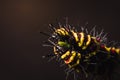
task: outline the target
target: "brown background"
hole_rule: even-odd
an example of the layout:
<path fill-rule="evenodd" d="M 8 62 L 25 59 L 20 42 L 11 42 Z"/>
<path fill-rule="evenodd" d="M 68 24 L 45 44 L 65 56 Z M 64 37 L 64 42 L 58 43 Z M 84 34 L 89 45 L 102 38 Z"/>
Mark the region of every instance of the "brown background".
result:
<path fill-rule="evenodd" d="M 95 1 L 87 0 L 89 1 L 84 1 L 78 0 L 80 1 L 75 1 L 66 0 L 62 1 L 62 0 L 57 1 L 48 0 L 50 1 L 40 0 L 1 0 L 0 3 L 0 40 L 1 49 L 0 52 L 0 71 L 1 75 L 0 80 L 52 80 L 65 80 L 65 75 L 63 69 L 59 67 L 59 66 L 56 61 L 47 62 L 47 59 L 42 59 L 41 56 L 50 53 L 52 53 L 52 49 L 47 47 L 41 47 L 42 41 L 47 40 L 47 37 L 44 36 L 39 33 L 41 31 L 49 32 L 48 24 L 51 23 L 55 24 L 59 22 L 64 23 L 65 23 L 65 17 L 69 17 L 69 22 L 70 24 L 75 26 L 79 29 L 80 26 L 84 26 L 85 23 L 88 22 L 91 30 L 94 25 L 98 25 L 98 28 L 102 29 L 102 28 L 109 34 L 108 36 L 110 40 L 120 41 L 120 31 L 119 33 L 120 27 L 120 7 L 119 2 L 111 1 L 105 1 L 101 2 L 97 0 Z M 79 27 L 76 25 L 80 25 Z"/>

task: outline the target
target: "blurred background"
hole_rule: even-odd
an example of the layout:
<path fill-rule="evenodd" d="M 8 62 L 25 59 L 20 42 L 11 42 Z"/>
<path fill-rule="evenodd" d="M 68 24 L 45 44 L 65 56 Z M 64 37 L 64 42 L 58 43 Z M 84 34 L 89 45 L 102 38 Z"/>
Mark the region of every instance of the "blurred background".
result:
<path fill-rule="evenodd" d="M 52 48 L 46 47 L 42 47 L 42 45 L 43 41 L 47 40 L 47 37 L 40 34 L 39 32 L 42 31 L 49 33 L 50 33 L 50 31 L 48 27 L 48 24 L 57 24 L 58 22 L 65 23 L 65 17 L 68 17 L 68 23 L 74 26 L 78 26 L 77 27 L 79 30 L 80 26 L 84 26 L 88 21 L 88 28 L 92 29 L 91 28 L 96 24 L 98 29 L 104 29 L 107 34 L 108 32 L 108 39 L 116 41 L 120 41 L 120 31 L 119 33 L 120 25 L 120 7 L 119 2 L 107 1 L 97 1 L 99 0 L 94 1 L 88 0 L 89 1 L 83 0 L 62 0 L 54 0 L 56 1 L 50 0 L 1 0 L 0 3 L 0 36 L 1 34 L 0 40 L 0 44 L 1 48 L 0 53 L 0 71 L 1 75 L 0 80 L 49 80 L 47 79 L 54 80 L 65 80 L 65 76 L 64 69 L 59 67 L 58 63 L 54 60 L 48 63 L 48 59 L 42 59 L 42 56 L 53 52 Z"/>

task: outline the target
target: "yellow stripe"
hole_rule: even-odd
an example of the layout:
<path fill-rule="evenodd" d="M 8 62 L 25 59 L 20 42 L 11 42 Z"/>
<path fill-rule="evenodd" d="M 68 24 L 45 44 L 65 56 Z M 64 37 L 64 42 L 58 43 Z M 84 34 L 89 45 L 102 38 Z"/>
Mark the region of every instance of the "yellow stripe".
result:
<path fill-rule="evenodd" d="M 111 48 L 112 47 L 109 47 L 105 46 L 106 51 L 110 52 Z"/>
<path fill-rule="evenodd" d="M 64 31 L 66 30 L 63 28 L 59 28 Z"/>
<path fill-rule="evenodd" d="M 81 58 L 81 54 L 79 52 L 77 55 L 79 59 Z"/>
<path fill-rule="evenodd" d="M 86 46 L 88 46 L 90 44 L 91 40 L 91 39 L 90 35 L 87 35 L 88 41 L 86 42 Z"/>
<path fill-rule="evenodd" d="M 87 35 L 87 40 L 86 44 L 82 47 L 83 50 L 87 48 L 91 41 L 91 36 L 89 35 Z"/>
<path fill-rule="evenodd" d="M 64 30 L 65 35 L 68 35 L 68 33 L 64 28 L 60 28 L 63 32 Z"/>
<path fill-rule="evenodd" d="M 114 50 L 117 52 L 115 53 L 120 54 L 120 49 L 118 48 Z"/>
<path fill-rule="evenodd" d="M 60 57 L 63 59 L 68 56 L 70 55 L 70 51 L 68 51 Z"/>
<path fill-rule="evenodd" d="M 61 35 L 63 34 L 59 31 L 56 32 L 60 35 Z"/>
<path fill-rule="evenodd" d="M 80 43 L 79 41 L 78 46 L 82 47 L 81 46 L 83 45 L 84 37 L 84 33 L 83 32 L 79 33 L 80 35 Z"/>
<path fill-rule="evenodd" d="M 65 32 L 60 29 L 58 29 L 57 32 L 61 32 L 61 35 L 65 35 Z"/>
<path fill-rule="evenodd" d="M 80 62 L 81 54 L 79 52 L 77 55 L 78 59 L 77 59 L 76 63 L 75 63 L 72 65 L 68 64 L 69 68 L 75 67 L 76 66 L 80 64 Z M 79 71 L 78 70 L 78 72 L 79 72 Z"/>
<path fill-rule="evenodd" d="M 73 31 L 71 31 L 76 41 L 78 42 L 79 40 L 77 33 Z"/>

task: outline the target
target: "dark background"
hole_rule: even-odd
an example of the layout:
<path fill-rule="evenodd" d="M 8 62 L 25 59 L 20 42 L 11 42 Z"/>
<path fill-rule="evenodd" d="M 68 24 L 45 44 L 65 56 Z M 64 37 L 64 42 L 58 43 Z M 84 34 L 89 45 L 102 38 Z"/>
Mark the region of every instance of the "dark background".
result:
<path fill-rule="evenodd" d="M 90 28 L 96 25 L 101 29 L 104 29 L 106 33 L 110 33 L 109 34 L 108 36 L 110 40 L 120 41 L 120 31 L 119 33 L 120 25 L 120 6 L 119 2 L 114 1 L 97 1 L 99 0 L 93 1 L 89 0 L 87 1 L 77 0 L 79 1 L 72 0 L 74 1 L 66 0 L 62 1 L 62 0 L 57 1 L 48 0 L 50 1 L 40 0 L 2 0 L 4 1 L 0 1 L 0 36 L 1 34 L 0 41 L 1 48 L 0 53 L 0 80 L 52 80 L 65 80 L 65 75 L 63 69 L 64 68 L 60 68 L 56 61 L 47 62 L 48 59 L 42 59 L 41 57 L 46 54 L 51 53 L 52 53 L 52 49 L 47 47 L 43 47 L 41 46 L 43 41 L 47 40 L 47 37 L 44 36 L 39 33 L 41 31 L 49 32 L 50 31 L 48 27 L 48 23 L 55 24 L 59 22 L 64 23 L 65 23 L 65 17 L 68 17 L 69 23 L 72 25 L 80 25 L 76 27 L 79 28 L 80 26 L 84 26 L 87 21 L 89 26 L 90 24 Z"/>

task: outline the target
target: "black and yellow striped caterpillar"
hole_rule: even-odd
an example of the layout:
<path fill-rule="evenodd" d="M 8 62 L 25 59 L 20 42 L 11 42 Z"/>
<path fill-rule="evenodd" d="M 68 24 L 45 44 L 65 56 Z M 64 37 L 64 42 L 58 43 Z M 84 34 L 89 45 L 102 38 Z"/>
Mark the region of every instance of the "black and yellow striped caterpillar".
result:
<path fill-rule="evenodd" d="M 58 60 L 58 61 L 62 62 L 62 66 L 64 63 L 68 68 L 65 70 L 67 74 L 72 73 L 74 74 L 74 79 L 78 79 L 79 76 L 81 80 L 83 79 L 92 80 L 98 80 L 96 79 L 105 80 L 110 80 L 111 75 L 112 71 L 114 71 L 116 65 L 118 64 L 120 56 L 120 48 L 118 47 L 109 46 L 107 43 L 106 33 L 104 36 L 103 31 L 103 30 L 99 33 L 95 31 L 95 26 L 89 33 L 87 29 L 83 28 L 82 27 L 80 32 L 79 32 L 73 27 L 69 26 L 71 25 L 66 25 L 62 27 L 60 24 L 58 28 L 56 28 L 51 25 L 49 25 L 50 29 L 52 29 L 53 33 L 50 35 L 47 34 L 42 32 L 44 34 L 49 36 L 48 40 L 48 44 L 43 45 L 46 46 L 52 46 L 54 51 L 54 54 L 49 54 L 43 57 L 47 57 L 48 56 L 52 58 L 57 58 Z"/>

